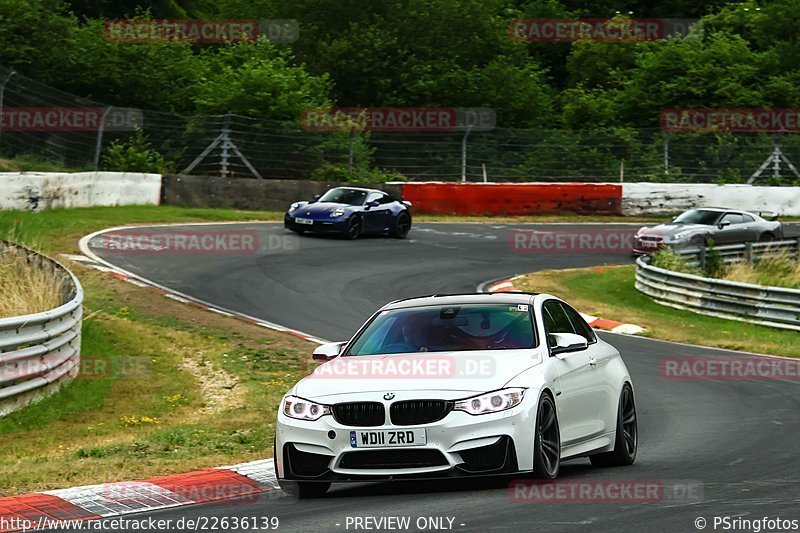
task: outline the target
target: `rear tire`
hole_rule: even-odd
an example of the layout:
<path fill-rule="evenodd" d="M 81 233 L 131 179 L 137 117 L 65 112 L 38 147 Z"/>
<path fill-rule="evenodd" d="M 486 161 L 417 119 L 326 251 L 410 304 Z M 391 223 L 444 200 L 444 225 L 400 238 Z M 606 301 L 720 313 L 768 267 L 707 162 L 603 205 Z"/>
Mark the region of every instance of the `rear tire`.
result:
<path fill-rule="evenodd" d="M 560 466 L 560 433 L 555 404 L 552 398 L 546 393 L 541 395 L 537 411 L 534 441 L 534 455 L 533 476 L 536 479 L 549 480 L 557 478 Z"/>
<path fill-rule="evenodd" d="M 775 240 L 775 236 L 771 233 L 767 232 L 759 236 L 758 242 L 771 242 Z"/>
<path fill-rule="evenodd" d="M 399 239 L 404 239 L 408 234 L 410 230 L 411 226 L 411 217 L 406 211 L 399 213 L 395 220 L 391 232 L 392 237 Z"/>
<path fill-rule="evenodd" d="M 615 446 L 613 451 L 590 456 L 591 465 L 602 467 L 611 466 L 626 466 L 634 463 L 638 447 L 638 424 L 632 387 L 626 383 L 622 391 L 618 408 L 616 431 Z"/>

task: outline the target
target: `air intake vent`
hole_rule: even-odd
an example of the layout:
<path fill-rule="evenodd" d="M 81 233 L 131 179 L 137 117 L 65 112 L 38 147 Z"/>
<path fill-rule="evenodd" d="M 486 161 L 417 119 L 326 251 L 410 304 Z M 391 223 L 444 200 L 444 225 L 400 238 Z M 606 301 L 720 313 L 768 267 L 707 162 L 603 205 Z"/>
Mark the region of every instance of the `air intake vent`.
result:
<path fill-rule="evenodd" d="M 383 404 L 378 402 L 352 402 L 350 403 L 342 403 L 333 405 L 332 410 L 333 415 L 336 421 L 346 426 L 367 427 L 381 426 L 385 424 L 385 410 Z"/>
<path fill-rule="evenodd" d="M 390 410 L 391 420 L 393 424 L 402 426 L 433 423 L 442 419 L 451 411 L 454 406 L 453 402 L 441 400 L 410 400 L 396 402 L 391 405 Z"/>

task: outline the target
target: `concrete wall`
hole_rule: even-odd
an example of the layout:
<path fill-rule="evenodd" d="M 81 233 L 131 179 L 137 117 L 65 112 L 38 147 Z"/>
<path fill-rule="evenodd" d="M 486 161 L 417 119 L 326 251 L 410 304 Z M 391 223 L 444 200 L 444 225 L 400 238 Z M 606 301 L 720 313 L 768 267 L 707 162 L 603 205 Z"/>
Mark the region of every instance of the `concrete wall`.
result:
<path fill-rule="evenodd" d="M 800 216 L 800 187 L 774 187 L 743 185 L 688 184 L 682 183 L 624 183 L 622 187 L 622 211 L 625 215 L 648 214 L 654 215 L 676 213 L 690 208 L 701 207 L 724 207 L 756 211 L 765 210 L 777 211 L 781 216 Z"/>
<path fill-rule="evenodd" d="M 418 183 L 410 182 L 402 185 L 403 198 L 412 202 L 414 210 L 421 213 L 470 215 L 520 215 L 564 213 L 617 215 L 621 213 L 622 193 L 620 184 L 572 183 L 466 183 L 438 182 Z"/>
<path fill-rule="evenodd" d="M 310 200 L 315 195 L 322 194 L 330 188 L 346 185 L 356 186 L 352 183 L 320 182 L 305 180 L 269 180 L 192 176 L 168 175 L 163 177 L 162 204 L 189 207 L 225 207 L 252 210 L 272 210 L 285 211 L 292 202 L 303 200 Z M 397 185 L 370 184 L 364 187 L 382 189 L 398 197 L 402 194 L 401 186 Z"/>
<path fill-rule="evenodd" d="M 155 174 L 104 172 L 64 173 L 46 173 L 28 172 L 26 173 L 0 173 L 0 209 L 32 210 L 100 206 L 133 205 L 157 205 L 160 199 L 161 175 Z"/>

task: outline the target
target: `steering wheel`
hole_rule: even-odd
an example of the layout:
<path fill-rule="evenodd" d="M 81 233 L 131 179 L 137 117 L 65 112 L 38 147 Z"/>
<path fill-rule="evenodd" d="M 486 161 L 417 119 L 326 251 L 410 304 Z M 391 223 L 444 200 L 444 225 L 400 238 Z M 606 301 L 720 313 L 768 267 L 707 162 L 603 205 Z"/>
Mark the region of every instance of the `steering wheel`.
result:
<path fill-rule="evenodd" d="M 410 344 L 401 342 L 393 343 L 382 347 L 382 350 L 388 353 L 396 353 L 417 352 L 418 350 Z"/>

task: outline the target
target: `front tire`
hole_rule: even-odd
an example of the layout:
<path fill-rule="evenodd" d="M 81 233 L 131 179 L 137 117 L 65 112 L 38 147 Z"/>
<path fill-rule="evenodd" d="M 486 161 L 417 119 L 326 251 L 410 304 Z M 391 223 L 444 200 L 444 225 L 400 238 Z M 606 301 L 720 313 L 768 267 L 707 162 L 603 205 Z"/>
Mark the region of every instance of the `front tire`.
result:
<path fill-rule="evenodd" d="M 617 419 L 615 444 L 614 451 L 589 456 L 593 466 L 626 466 L 634 463 L 638 448 L 638 427 L 633 390 L 631 386 L 626 383 L 620 396 Z"/>
<path fill-rule="evenodd" d="M 555 404 L 552 398 L 546 393 L 541 395 L 537 409 L 536 424 L 534 439 L 534 463 L 533 478 L 547 480 L 557 478 L 560 466 L 560 433 Z"/>
<path fill-rule="evenodd" d="M 354 240 L 358 238 L 361 234 L 363 227 L 361 218 L 357 215 L 352 215 L 347 222 L 347 226 L 345 235 L 348 240 Z"/>

